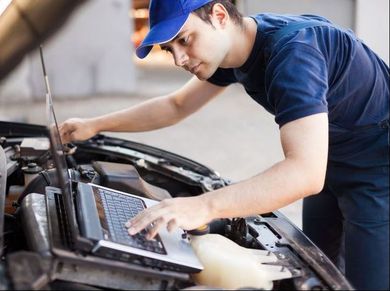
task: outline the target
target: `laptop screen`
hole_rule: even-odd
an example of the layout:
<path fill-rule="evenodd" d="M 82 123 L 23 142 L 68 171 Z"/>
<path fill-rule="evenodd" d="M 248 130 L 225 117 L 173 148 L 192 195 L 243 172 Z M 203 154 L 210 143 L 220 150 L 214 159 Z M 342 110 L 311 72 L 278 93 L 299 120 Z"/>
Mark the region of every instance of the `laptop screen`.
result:
<path fill-rule="evenodd" d="M 64 148 L 63 147 L 59 133 L 58 126 L 56 119 L 54 110 L 51 98 L 49 94 L 46 94 L 46 100 L 47 120 L 48 124 L 47 124 L 50 135 L 50 139 L 52 150 L 53 159 L 58 159 L 55 162 L 56 170 L 57 170 L 61 185 L 62 186 L 67 189 L 71 189 L 70 186 L 70 177 L 65 156 Z"/>
<path fill-rule="evenodd" d="M 49 83 L 45 68 L 42 51 L 42 47 L 40 47 L 41 60 L 43 72 L 45 80 L 46 92 L 46 110 L 48 134 L 49 136 L 52 156 L 56 169 L 58 180 L 62 193 L 62 197 L 70 230 L 74 241 L 77 241 L 79 234 L 74 205 L 72 193 L 72 187 L 70 173 L 67 165 L 64 148 L 60 136 L 52 99 Z"/>

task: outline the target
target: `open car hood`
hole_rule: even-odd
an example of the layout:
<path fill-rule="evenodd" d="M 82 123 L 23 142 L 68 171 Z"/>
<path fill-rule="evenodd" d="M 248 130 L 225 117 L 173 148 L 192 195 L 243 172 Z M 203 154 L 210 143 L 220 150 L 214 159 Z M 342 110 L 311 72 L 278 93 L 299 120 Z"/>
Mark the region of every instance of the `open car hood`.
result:
<path fill-rule="evenodd" d="M 0 16 L 0 81 L 10 73 L 21 61 L 26 54 L 40 45 L 45 40 L 56 32 L 65 22 L 76 8 L 87 1 L 84 0 L 41 0 L 37 1 L 33 0 L 12 0 Z M 2 0 L 3 4 L 8 2 L 8 0 Z"/>

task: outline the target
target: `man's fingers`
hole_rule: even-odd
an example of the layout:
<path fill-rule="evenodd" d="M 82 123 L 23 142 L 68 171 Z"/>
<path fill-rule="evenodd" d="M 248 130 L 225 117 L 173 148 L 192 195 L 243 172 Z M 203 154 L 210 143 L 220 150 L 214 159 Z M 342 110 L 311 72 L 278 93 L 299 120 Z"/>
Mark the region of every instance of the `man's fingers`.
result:
<path fill-rule="evenodd" d="M 128 222 L 126 224 L 127 227 L 130 227 L 136 225 L 142 220 L 150 214 L 151 214 L 151 210 L 155 209 L 152 207 L 147 209 L 146 209 L 137 214 L 136 216 L 128 220 Z"/>
<path fill-rule="evenodd" d="M 171 232 L 178 228 L 178 225 L 176 220 L 174 219 L 172 219 L 168 222 L 167 227 L 168 232 Z"/>
<path fill-rule="evenodd" d="M 69 132 L 67 131 L 71 131 L 70 130 L 68 123 L 63 123 L 59 125 L 59 130 L 61 134 L 65 134 Z"/>
<path fill-rule="evenodd" d="M 79 139 L 76 133 L 77 132 L 73 132 L 67 135 L 68 136 L 70 141 L 78 141 Z"/>
<path fill-rule="evenodd" d="M 161 216 L 156 210 L 152 211 L 153 209 L 154 208 L 150 208 L 146 210 L 145 210 L 139 214 L 134 218 L 128 221 L 129 229 L 128 231 L 130 235 L 133 235 L 144 229 Z"/>
<path fill-rule="evenodd" d="M 72 134 L 74 130 L 74 126 L 72 126 L 67 123 L 64 123 L 59 126 L 59 129 L 61 140 L 64 143 L 69 143 L 72 139 Z"/>
<path fill-rule="evenodd" d="M 148 216 L 151 215 L 159 213 L 163 208 L 161 203 L 158 204 L 143 210 L 134 217 L 128 221 L 129 226 L 128 227 L 131 225 L 135 225 L 139 223 L 141 220 L 148 219 Z M 161 213 L 165 213 L 167 211 L 165 211 Z M 155 220 L 157 218 L 156 216 Z"/>
<path fill-rule="evenodd" d="M 80 130 L 84 130 L 83 124 L 77 121 L 75 121 L 69 120 L 71 121 L 66 121 L 60 124 L 59 126 L 59 130 L 61 137 L 63 137 L 68 140 L 72 141 L 74 137 L 77 138 L 77 136 Z"/>
<path fill-rule="evenodd" d="M 165 226 L 169 220 L 169 218 L 164 217 L 160 217 L 160 218 L 153 222 L 153 225 L 149 230 L 147 237 L 147 239 L 153 239 L 157 234 L 161 228 L 165 227 Z"/>
<path fill-rule="evenodd" d="M 176 220 L 173 215 L 175 212 L 171 209 L 170 205 L 173 200 L 167 199 L 152 207 L 146 209 L 133 218 L 128 221 L 125 225 L 128 229 L 128 234 L 133 235 L 148 227 L 152 224 L 154 225 L 149 229 L 147 238 L 150 239 L 154 237 L 162 227 L 167 227 L 169 231 L 178 227 Z"/>
<path fill-rule="evenodd" d="M 71 142 L 70 141 L 69 134 L 66 132 L 60 132 L 60 137 L 63 144 Z"/>

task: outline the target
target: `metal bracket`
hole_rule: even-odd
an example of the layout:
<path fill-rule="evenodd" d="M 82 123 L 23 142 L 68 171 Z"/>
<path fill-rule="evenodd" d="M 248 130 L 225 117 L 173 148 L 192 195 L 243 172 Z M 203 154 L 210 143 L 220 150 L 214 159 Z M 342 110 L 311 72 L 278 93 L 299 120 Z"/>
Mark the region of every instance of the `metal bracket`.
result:
<path fill-rule="evenodd" d="M 50 281 L 51 260 L 43 258 L 43 257 L 36 253 L 24 251 L 13 253 L 7 256 L 8 271 L 14 289 L 19 290 L 38 290 L 44 288 Z"/>

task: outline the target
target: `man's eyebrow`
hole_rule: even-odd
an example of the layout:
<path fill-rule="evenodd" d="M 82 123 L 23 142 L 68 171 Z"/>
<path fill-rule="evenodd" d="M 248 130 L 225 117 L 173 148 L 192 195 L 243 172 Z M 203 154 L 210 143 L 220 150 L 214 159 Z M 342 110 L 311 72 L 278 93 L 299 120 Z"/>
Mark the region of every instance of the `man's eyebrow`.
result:
<path fill-rule="evenodd" d="M 183 30 L 179 32 L 173 39 L 168 42 L 169 43 L 170 43 L 181 37 L 183 34 L 187 32 L 187 30 Z M 166 43 L 164 43 L 160 45 L 161 49 L 168 49 L 166 48 L 170 46 Z"/>
<path fill-rule="evenodd" d="M 171 41 L 174 41 L 179 38 L 185 33 L 187 32 L 187 30 L 183 30 L 179 32 Z"/>

